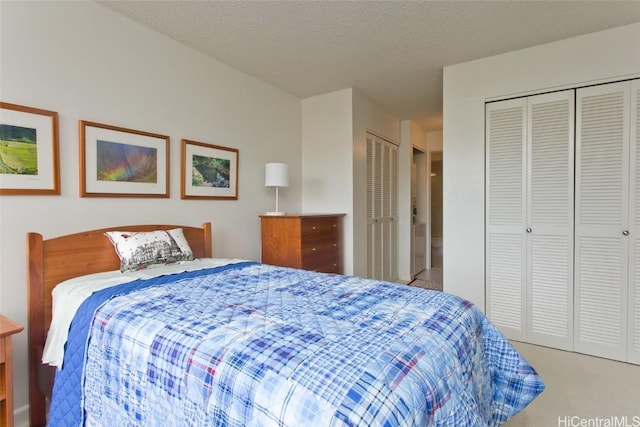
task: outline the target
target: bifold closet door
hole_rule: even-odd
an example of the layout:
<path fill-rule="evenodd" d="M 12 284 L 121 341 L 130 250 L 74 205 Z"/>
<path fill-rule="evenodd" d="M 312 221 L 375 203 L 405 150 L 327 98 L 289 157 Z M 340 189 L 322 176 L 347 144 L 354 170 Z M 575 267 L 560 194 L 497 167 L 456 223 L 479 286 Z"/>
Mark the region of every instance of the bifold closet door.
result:
<path fill-rule="evenodd" d="M 487 310 L 490 318 L 509 338 L 566 349 L 571 349 L 573 334 L 573 262 L 574 110 L 574 90 L 560 92 L 487 104 L 486 116 L 486 177 L 487 193 L 486 256 Z"/>
<path fill-rule="evenodd" d="M 525 321 L 526 279 L 526 150 L 527 99 L 517 99 L 486 104 L 486 286 L 487 312 L 490 318 L 508 338 L 526 341 Z"/>
<path fill-rule="evenodd" d="M 630 171 L 632 178 L 630 196 L 632 211 L 631 218 L 632 224 L 630 228 L 630 246 L 632 268 L 630 270 L 628 298 L 629 321 L 627 361 L 640 365 L 640 80 L 634 80 L 631 84 L 631 140 Z"/>
<path fill-rule="evenodd" d="M 629 272 L 639 266 L 630 256 L 630 241 L 637 237 L 638 210 L 629 195 L 637 200 L 636 148 L 632 158 L 630 139 L 630 81 L 584 88 L 577 91 L 576 152 L 576 183 L 575 256 L 576 260 L 575 279 L 575 351 L 621 360 L 627 360 L 628 323 L 630 310 Z M 630 181 L 631 175 L 630 163 L 634 164 L 634 179 Z"/>
<path fill-rule="evenodd" d="M 380 219 L 382 215 L 382 206 L 380 202 L 382 195 L 382 171 L 383 167 L 382 160 L 382 144 L 368 136 L 366 142 L 367 164 L 367 278 L 383 279 L 383 256 L 384 252 L 382 222 Z"/>
<path fill-rule="evenodd" d="M 527 285 L 526 290 L 527 340 L 533 343 L 568 350 L 573 348 L 573 308 L 574 182 L 574 144 L 575 90 L 565 91 L 528 97 L 527 202 Z"/>
<path fill-rule="evenodd" d="M 398 212 L 397 205 L 398 183 L 398 173 L 397 169 L 398 153 L 397 146 L 368 133 L 366 143 L 367 161 L 367 277 L 381 280 L 392 281 L 398 280 Z"/>

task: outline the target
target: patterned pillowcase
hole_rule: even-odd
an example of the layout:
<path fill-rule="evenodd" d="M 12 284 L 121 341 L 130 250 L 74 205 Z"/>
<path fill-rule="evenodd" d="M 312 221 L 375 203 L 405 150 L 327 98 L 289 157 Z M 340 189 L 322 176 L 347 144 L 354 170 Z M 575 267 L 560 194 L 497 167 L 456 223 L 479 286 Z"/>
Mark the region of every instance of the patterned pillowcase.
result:
<path fill-rule="evenodd" d="M 193 254 L 184 236 L 182 229 L 174 229 L 167 231 L 160 230 L 149 232 L 141 232 L 113 231 L 105 233 L 113 245 L 120 259 L 120 269 L 122 272 L 139 270 L 147 267 L 151 265 L 174 263 L 180 261 L 193 259 Z"/>
<path fill-rule="evenodd" d="M 179 248 L 182 253 L 183 260 L 193 260 L 193 253 L 187 240 L 186 239 L 182 228 L 177 228 L 175 229 L 167 230 L 167 232 L 173 239 Z"/>

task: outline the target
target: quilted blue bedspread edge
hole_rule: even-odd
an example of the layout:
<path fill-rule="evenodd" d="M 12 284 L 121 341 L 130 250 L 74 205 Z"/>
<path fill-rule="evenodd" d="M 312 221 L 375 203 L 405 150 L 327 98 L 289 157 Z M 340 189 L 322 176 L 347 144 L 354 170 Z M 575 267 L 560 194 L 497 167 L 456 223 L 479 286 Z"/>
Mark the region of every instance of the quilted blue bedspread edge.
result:
<path fill-rule="evenodd" d="M 83 424 L 82 392 L 83 368 L 92 319 L 96 311 L 103 303 L 116 296 L 126 294 L 133 291 L 174 281 L 178 275 L 182 278 L 191 278 L 232 269 L 242 268 L 246 266 L 256 264 L 255 262 L 242 262 L 218 267 L 181 273 L 177 275 L 160 276 L 152 279 L 135 281 L 97 291 L 80 306 L 70 327 L 69 334 L 65 348 L 65 354 L 62 368 L 57 371 L 52 394 L 51 409 L 48 422 L 48 426 L 78 426 Z"/>

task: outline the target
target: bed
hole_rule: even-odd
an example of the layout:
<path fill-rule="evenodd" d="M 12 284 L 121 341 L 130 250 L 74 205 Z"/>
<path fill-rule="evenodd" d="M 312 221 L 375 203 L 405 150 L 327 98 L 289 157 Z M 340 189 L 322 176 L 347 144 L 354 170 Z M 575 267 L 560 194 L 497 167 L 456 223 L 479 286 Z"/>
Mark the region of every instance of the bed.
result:
<path fill-rule="evenodd" d="M 45 240 L 39 233 L 28 233 L 29 384 L 31 425 L 56 425 L 221 425 L 335 426 L 499 425 L 530 403 L 545 388 L 541 378 L 473 304 L 445 293 L 372 280 L 272 266 L 249 261 L 211 259 L 211 225 L 207 222 L 200 227 L 177 225 L 140 225 L 104 228 Z M 147 269 L 148 276 L 92 292 L 75 313 L 64 349 L 64 363 L 55 368 L 41 363 L 52 318 L 52 290 L 85 278 L 116 274 L 124 265 L 107 233 L 148 233 L 181 229 L 196 261 L 187 260 Z"/>

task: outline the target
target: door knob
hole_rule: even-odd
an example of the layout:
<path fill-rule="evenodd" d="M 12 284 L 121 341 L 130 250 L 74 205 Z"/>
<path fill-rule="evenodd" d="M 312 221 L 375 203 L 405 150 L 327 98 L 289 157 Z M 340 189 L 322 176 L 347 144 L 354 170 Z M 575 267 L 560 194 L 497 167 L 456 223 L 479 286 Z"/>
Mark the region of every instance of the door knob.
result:
<path fill-rule="evenodd" d="M 627 230 L 625 230 L 621 233 L 625 236 L 629 235 L 629 231 Z"/>
<path fill-rule="evenodd" d="M 527 233 L 531 233 L 532 232 L 532 228 L 527 228 L 526 231 Z"/>

